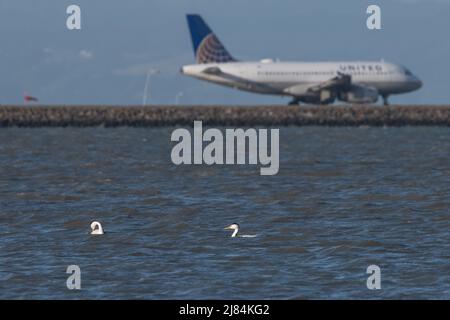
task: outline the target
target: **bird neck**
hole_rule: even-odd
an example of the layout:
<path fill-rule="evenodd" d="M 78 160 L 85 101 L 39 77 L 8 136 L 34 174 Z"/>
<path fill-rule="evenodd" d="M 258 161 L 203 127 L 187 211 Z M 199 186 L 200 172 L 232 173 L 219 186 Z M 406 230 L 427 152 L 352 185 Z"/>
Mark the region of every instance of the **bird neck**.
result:
<path fill-rule="evenodd" d="M 239 230 L 237 229 L 235 229 L 231 237 L 236 237 Z"/>

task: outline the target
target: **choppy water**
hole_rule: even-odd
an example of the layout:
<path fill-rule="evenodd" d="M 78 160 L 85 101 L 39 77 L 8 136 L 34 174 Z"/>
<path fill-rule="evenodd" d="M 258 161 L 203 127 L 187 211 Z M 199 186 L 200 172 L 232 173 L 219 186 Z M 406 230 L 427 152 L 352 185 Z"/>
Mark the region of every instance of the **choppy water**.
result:
<path fill-rule="evenodd" d="M 307 127 L 303 128 L 280 128 L 280 173 L 275 176 L 260 176 L 258 166 L 174 166 L 170 160 L 172 128 L 147 129 L 143 128 L 83 128 L 0 129 L 0 298 L 104 298 L 185 299 L 222 298 L 249 299 L 284 298 L 450 298 L 450 128 L 331 128 Z M 82 290 L 70 292 L 66 287 L 66 267 L 72 264 L 80 265 L 82 275 Z M 366 289 L 366 267 L 372 264 L 380 265 L 382 274 L 382 290 L 373 291 Z M 231 238 L 222 228 L 233 222 L 240 222 L 243 232 L 260 234 L 254 239 Z M 91 220 L 100 220 L 108 233 L 97 238 L 87 234 Z"/>

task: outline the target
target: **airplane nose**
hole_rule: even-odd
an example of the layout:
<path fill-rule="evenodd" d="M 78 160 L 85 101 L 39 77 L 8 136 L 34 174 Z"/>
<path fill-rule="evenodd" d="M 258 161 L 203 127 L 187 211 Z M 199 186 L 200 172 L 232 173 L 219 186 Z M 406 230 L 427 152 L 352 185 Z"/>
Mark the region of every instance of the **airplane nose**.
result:
<path fill-rule="evenodd" d="M 418 89 L 422 87 L 423 86 L 423 82 L 419 79 L 417 79 L 418 84 L 416 85 L 418 85 Z"/>
<path fill-rule="evenodd" d="M 179 71 L 182 75 L 183 74 L 186 73 L 184 71 L 184 67 L 181 67 Z"/>
<path fill-rule="evenodd" d="M 420 89 L 423 85 L 423 82 L 416 76 L 411 76 L 409 79 L 409 86 L 410 86 L 412 90 L 416 90 Z"/>
<path fill-rule="evenodd" d="M 414 78 L 413 82 L 416 90 L 422 87 L 423 86 L 423 82 L 417 77 L 414 77 Z"/>

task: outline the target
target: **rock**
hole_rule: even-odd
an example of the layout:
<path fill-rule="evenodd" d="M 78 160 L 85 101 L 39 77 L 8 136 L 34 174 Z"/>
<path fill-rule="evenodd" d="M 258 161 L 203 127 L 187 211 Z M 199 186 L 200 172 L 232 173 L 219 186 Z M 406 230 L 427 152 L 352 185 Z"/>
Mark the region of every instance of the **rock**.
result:
<path fill-rule="evenodd" d="M 450 126 L 450 106 L 360 106 L 314 106 L 306 105 L 304 106 L 147 106 L 143 107 L 135 106 L 38 106 L 34 107 L 22 106 L 0 106 L 0 126 L 36 127 L 49 126 L 103 126 L 107 127 L 124 126 L 166 126 L 193 125 L 194 120 L 202 120 L 204 125 L 241 127 L 246 126 L 286 126 L 293 125 L 297 126 L 312 125 L 339 126 L 394 126 L 417 125 Z"/>

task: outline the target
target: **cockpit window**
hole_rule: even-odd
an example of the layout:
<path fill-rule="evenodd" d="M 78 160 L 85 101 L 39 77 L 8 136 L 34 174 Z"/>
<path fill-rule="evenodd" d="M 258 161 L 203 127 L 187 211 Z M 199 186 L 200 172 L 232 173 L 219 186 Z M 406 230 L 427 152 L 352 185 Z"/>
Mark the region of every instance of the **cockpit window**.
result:
<path fill-rule="evenodd" d="M 409 70 L 405 68 L 404 71 L 406 75 L 411 76 L 412 76 L 412 72 Z"/>

